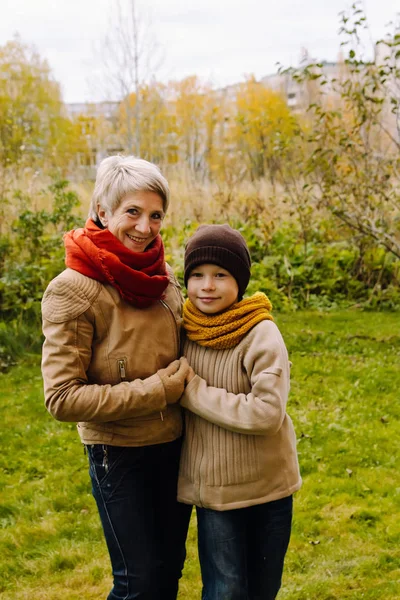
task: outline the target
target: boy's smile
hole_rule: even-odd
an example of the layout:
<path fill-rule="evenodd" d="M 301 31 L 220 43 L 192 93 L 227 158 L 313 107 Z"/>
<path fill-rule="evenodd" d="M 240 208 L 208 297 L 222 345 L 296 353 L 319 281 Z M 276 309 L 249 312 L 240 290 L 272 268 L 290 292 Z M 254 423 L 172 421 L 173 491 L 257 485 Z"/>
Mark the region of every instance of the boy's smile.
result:
<path fill-rule="evenodd" d="M 194 305 L 201 311 L 206 314 L 214 314 L 224 311 L 238 301 L 238 285 L 234 277 L 225 269 L 214 264 L 203 264 L 194 268 L 189 274 L 187 289 L 189 298 Z"/>

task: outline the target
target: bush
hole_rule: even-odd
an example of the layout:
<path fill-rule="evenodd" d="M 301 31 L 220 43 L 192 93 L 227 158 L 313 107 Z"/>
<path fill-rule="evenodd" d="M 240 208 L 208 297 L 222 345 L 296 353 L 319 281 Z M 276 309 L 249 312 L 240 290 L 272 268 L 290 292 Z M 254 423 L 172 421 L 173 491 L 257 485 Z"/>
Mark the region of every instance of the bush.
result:
<path fill-rule="evenodd" d="M 307 308 L 326 309 L 356 305 L 367 308 L 395 310 L 400 308 L 400 260 L 361 238 L 356 245 L 353 238 L 342 240 L 332 236 L 323 229 L 316 229 L 305 248 L 298 229 L 292 223 L 283 225 L 272 233 L 270 229 L 264 229 L 257 216 L 245 223 L 233 219 L 230 224 L 242 233 L 249 247 L 252 259 L 252 275 L 247 292 L 247 296 L 259 290 L 268 295 L 275 308 L 282 311 Z M 198 223 L 187 220 L 180 230 L 167 226 L 163 231 L 163 237 L 167 249 L 166 258 L 172 265 L 178 278 L 183 286 L 183 268 L 184 246 L 187 240 L 196 230 Z"/>
<path fill-rule="evenodd" d="M 51 211 L 44 210 L 32 211 L 33 199 L 18 192 L 14 195 L 14 201 L 20 209 L 19 216 L 12 225 L 10 234 L 0 237 L 0 304 L 3 318 L 8 321 L 16 318 L 25 312 L 28 318 L 31 311 L 36 314 L 45 288 L 52 278 L 56 276 L 64 267 L 64 250 L 62 240 L 63 233 L 74 227 L 82 225 L 81 219 L 74 215 L 74 209 L 79 206 L 79 200 L 75 192 L 68 190 L 68 181 L 57 181 L 48 187 L 53 199 Z"/>
<path fill-rule="evenodd" d="M 64 267 L 64 250 L 62 240 L 63 232 L 83 223 L 73 212 L 79 205 L 79 200 L 76 194 L 68 189 L 68 181 L 57 181 L 48 187 L 53 199 L 51 211 L 42 210 L 38 211 L 32 210 L 33 200 L 29 197 L 16 192 L 14 202 L 20 210 L 18 218 L 13 222 L 9 232 L 0 236 L 0 306 L 3 322 L 0 322 L 0 369 L 4 369 L 11 365 L 27 351 L 39 351 L 42 342 L 41 331 L 40 304 L 43 293 L 48 284 Z"/>
<path fill-rule="evenodd" d="M 337 228 L 329 219 L 315 223 L 305 244 L 299 227 L 293 219 L 276 223 L 264 222 L 262 213 L 253 212 L 244 220 L 237 216 L 230 220 L 231 226 L 238 229 L 246 239 L 252 258 L 252 275 L 246 295 L 261 291 L 268 295 L 276 311 L 290 311 L 306 308 L 329 310 L 353 305 L 367 309 L 399 310 L 400 306 L 400 261 L 392 254 L 363 237 L 356 238 Z M 18 193 L 14 198 L 21 211 L 8 233 L 0 237 L 0 306 L 4 321 L 0 337 L 0 364 L 4 368 L 19 358 L 25 349 L 39 350 L 42 338 L 40 331 L 40 302 L 46 286 L 64 267 L 64 249 L 61 238 L 65 231 L 83 224 L 74 213 L 79 204 L 78 196 L 69 190 L 67 181 L 59 181 L 49 187 L 53 200 L 51 210 L 32 210 L 32 199 Z M 163 232 L 166 259 L 173 267 L 178 278 L 183 286 L 185 243 L 198 227 L 199 222 L 186 219 L 181 226 L 165 225 Z"/>

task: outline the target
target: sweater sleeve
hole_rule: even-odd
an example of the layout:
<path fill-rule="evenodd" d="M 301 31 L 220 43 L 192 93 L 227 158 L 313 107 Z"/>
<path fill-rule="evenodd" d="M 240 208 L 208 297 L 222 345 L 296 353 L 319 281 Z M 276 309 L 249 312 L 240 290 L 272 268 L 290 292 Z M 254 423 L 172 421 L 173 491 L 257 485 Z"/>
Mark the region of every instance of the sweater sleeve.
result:
<path fill-rule="evenodd" d="M 89 383 L 87 373 L 90 364 L 92 343 L 94 332 L 94 321 L 91 308 L 87 308 L 83 313 L 57 323 L 45 316 L 52 313 L 47 306 L 43 311 L 43 331 L 45 338 L 42 357 L 42 368 L 45 402 L 47 409 L 57 420 L 73 422 L 81 421 L 104 422 L 148 415 L 166 409 L 166 392 L 161 378 L 157 373 L 143 380 L 137 379 L 130 382 L 122 382 L 115 385 L 100 385 Z"/>
<path fill-rule="evenodd" d="M 259 435 L 273 435 L 279 431 L 285 417 L 290 381 L 288 355 L 283 339 L 276 325 L 270 321 L 263 321 L 254 327 L 249 336 L 249 345 L 244 348 L 243 364 L 251 384 L 251 391 L 247 394 L 242 393 L 236 394 L 229 392 L 224 389 L 209 386 L 206 381 L 197 375 L 192 380 L 186 388 L 181 400 L 181 405 L 192 412 L 217 425 L 234 432 Z"/>

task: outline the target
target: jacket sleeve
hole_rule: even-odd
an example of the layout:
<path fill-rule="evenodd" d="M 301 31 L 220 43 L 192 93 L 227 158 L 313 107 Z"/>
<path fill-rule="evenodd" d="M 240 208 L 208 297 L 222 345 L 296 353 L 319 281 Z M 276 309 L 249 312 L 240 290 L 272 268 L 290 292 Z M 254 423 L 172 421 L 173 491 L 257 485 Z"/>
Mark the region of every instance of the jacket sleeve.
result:
<path fill-rule="evenodd" d="M 43 330 L 45 338 L 42 359 L 42 370 L 44 385 L 45 404 L 50 413 L 58 420 L 74 422 L 81 421 L 104 422 L 148 415 L 166 409 L 166 395 L 164 386 L 160 377 L 157 373 L 143 380 L 139 379 L 129 382 L 122 382 L 115 385 L 96 385 L 88 382 L 87 372 L 91 359 L 91 350 L 94 331 L 94 321 L 91 307 L 72 319 L 56 322 L 43 318 Z"/>
<path fill-rule="evenodd" d="M 243 364 L 251 384 L 251 391 L 247 394 L 242 393 L 236 394 L 228 392 L 224 389 L 208 386 L 206 381 L 197 375 L 192 380 L 186 388 L 181 400 L 181 405 L 192 412 L 217 425 L 234 432 L 259 435 L 273 435 L 278 432 L 284 420 L 290 383 L 289 364 L 287 352 L 283 339 L 276 325 L 270 321 L 263 321 L 254 327 L 249 336 L 249 346 L 244 348 Z"/>

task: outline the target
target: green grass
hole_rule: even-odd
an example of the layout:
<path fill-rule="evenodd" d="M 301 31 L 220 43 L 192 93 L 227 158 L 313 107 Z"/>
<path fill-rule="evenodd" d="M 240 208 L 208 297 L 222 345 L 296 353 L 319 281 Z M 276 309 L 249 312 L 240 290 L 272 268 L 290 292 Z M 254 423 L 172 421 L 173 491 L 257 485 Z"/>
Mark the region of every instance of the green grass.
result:
<path fill-rule="evenodd" d="M 292 538 L 287 558 L 280 600 L 340 600 L 353 599 L 394 600 L 400 598 L 400 452 L 399 399 L 400 377 L 400 314 L 340 312 L 336 313 L 300 313 L 278 316 L 277 321 L 285 338 L 293 365 L 289 410 L 296 428 L 300 461 L 304 482 L 295 499 L 295 514 Z M 107 554 L 89 484 L 87 465 L 74 425 L 57 423 L 44 410 L 38 357 L 33 357 L 1 376 L 0 395 L 0 600 L 98 600 L 107 596 L 111 580 Z M 193 518 L 188 545 L 188 558 L 179 596 L 180 600 L 200 599 L 201 584 L 197 561 L 195 522 Z"/>

